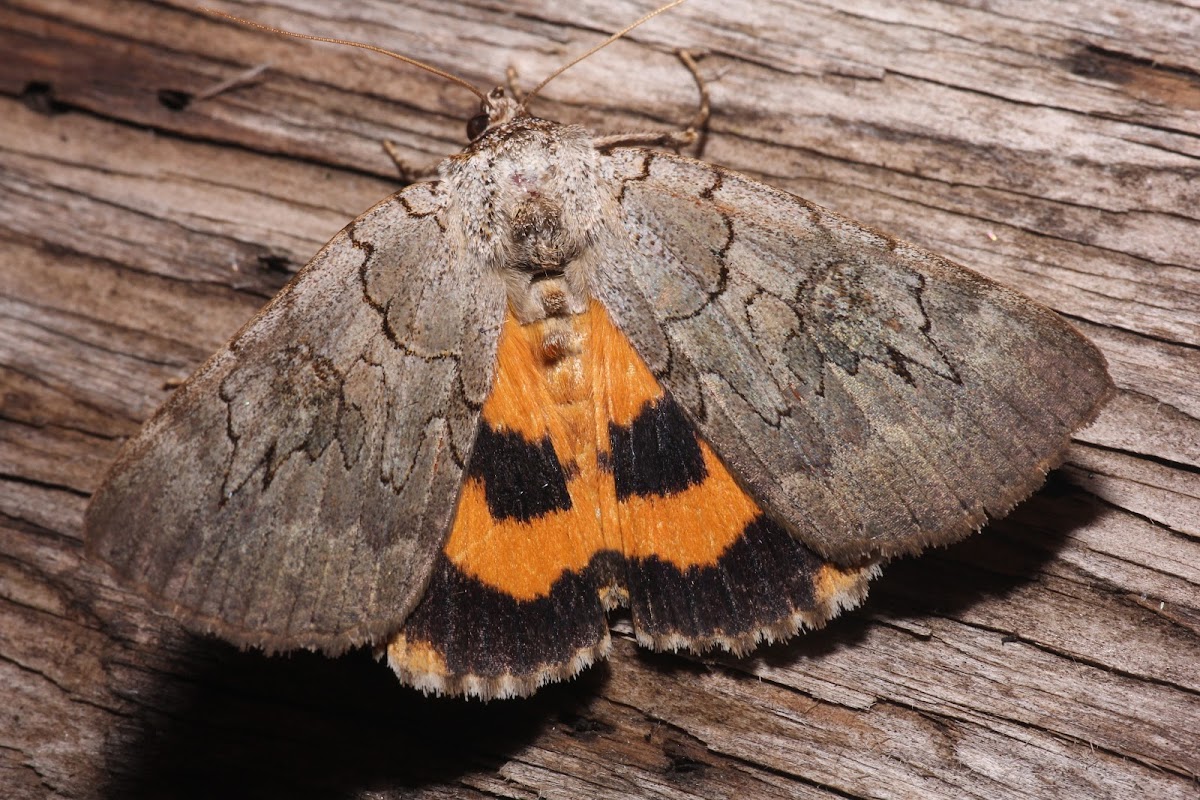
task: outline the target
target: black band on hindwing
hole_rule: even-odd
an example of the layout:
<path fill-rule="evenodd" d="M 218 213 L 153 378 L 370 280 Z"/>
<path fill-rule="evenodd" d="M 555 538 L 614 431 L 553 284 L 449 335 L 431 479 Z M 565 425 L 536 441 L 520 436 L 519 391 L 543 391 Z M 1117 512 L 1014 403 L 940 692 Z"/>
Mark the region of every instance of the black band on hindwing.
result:
<path fill-rule="evenodd" d="M 610 450 L 608 465 L 612 469 L 618 501 L 634 496 L 668 495 L 702 483 L 708 474 L 694 429 L 674 400 L 667 395 L 651 404 L 647 404 L 629 426 L 609 425 Z"/>
<path fill-rule="evenodd" d="M 481 424 L 468 471 L 468 476 L 483 481 L 489 513 L 497 520 L 513 519 L 525 522 L 546 514 L 571 508 L 571 500 L 567 488 L 567 477 L 548 436 L 537 443 L 530 442 L 518 433 L 496 431 L 486 424 Z"/>

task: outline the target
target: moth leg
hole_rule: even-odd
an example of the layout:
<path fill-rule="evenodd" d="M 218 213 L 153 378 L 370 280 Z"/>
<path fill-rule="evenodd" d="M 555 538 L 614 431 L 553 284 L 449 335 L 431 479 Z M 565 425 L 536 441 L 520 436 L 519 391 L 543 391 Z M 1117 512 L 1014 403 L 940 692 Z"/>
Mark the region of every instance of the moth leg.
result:
<path fill-rule="evenodd" d="M 525 92 L 518 86 L 518 74 L 515 67 L 509 65 L 506 70 L 506 87 L 514 99 L 519 103 L 523 103 L 525 99 Z"/>
<path fill-rule="evenodd" d="M 381 142 L 383 148 L 393 162 L 402 182 L 410 184 L 438 177 L 437 167 L 438 161 L 431 162 L 420 166 L 415 166 L 402 157 L 394 142 L 387 140 Z"/>
<path fill-rule="evenodd" d="M 693 118 L 683 130 L 668 132 L 640 132 L 609 135 L 598 137 L 594 140 L 594 145 L 598 150 L 625 145 L 645 145 L 662 147 L 676 150 L 695 145 L 698 153 L 703 150 L 704 138 L 710 113 L 710 97 L 706 82 L 700 74 L 697 60 L 701 57 L 686 50 L 677 50 L 676 55 L 693 76 L 699 92 L 699 102 L 697 111 Z"/>
<path fill-rule="evenodd" d="M 270 64 L 264 63 L 243 71 L 227 79 L 211 84 L 207 89 L 194 93 L 172 90 L 161 90 L 159 96 L 160 102 L 172 110 L 181 110 L 191 103 L 210 100 L 222 94 L 256 84 L 263 73 L 270 68 Z"/>
<path fill-rule="evenodd" d="M 685 130 L 685 132 L 693 132 L 698 138 L 703 136 L 707 130 L 707 126 L 711 111 L 710 96 L 707 83 L 699 72 L 698 60 L 704 57 L 703 53 L 694 54 L 687 50 L 681 49 L 676 51 L 676 55 L 691 73 L 696 84 L 699 94 L 699 102 L 696 114 Z"/>
<path fill-rule="evenodd" d="M 194 100 L 205 100 L 214 98 L 221 94 L 258 83 L 258 79 L 272 66 L 267 62 L 250 68 L 227 79 L 214 84 L 207 89 L 196 94 Z"/>

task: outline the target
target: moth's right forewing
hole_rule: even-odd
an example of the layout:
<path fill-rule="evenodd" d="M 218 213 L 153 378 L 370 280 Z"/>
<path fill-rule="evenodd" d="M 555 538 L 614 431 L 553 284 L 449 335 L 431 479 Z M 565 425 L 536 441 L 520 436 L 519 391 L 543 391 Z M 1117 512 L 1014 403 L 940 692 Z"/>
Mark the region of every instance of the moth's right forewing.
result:
<path fill-rule="evenodd" d="M 840 562 L 906 553 L 959 539 L 1028 495 L 1061 458 L 1072 432 L 1092 419 L 1112 389 L 1101 353 L 1053 312 L 962 267 L 745 177 L 690 159 L 631 148 L 614 150 L 604 161 L 615 190 L 613 219 L 617 221 L 605 267 L 596 270 L 596 293 L 645 360 L 750 493 L 815 551 Z"/>
<path fill-rule="evenodd" d="M 194 626 L 237 642 L 277 650 L 309 646 L 332 652 L 393 633 L 419 598 L 452 515 L 491 373 L 505 301 L 500 280 L 463 255 L 455 226 L 435 185 L 418 185 L 395 194 L 348 225 L 231 341 L 182 386 L 123 450 L 86 511 L 87 548 Z"/>

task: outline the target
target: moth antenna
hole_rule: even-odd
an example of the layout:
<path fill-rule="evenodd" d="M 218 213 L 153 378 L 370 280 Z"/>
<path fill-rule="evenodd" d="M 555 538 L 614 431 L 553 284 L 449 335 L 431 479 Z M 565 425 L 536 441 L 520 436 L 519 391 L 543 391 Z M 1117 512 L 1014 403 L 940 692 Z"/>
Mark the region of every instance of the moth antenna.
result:
<path fill-rule="evenodd" d="M 348 40 L 299 33 L 277 28 L 207 7 L 201 6 L 197 9 L 209 15 L 222 17 L 246 26 L 280 35 L 307 40 L 354 47 L 385 55 L 426 71 L 465 88 L 475 94 L 483 103 L 487 98 L 486 93 L 459 77 L 418 60 L 374 45 Z M 676 0 L 675 5 L 684 0 Z M 646 20 L 642 19 L 634 25 Z"/>
<path fill-rule="evenodd" d="M 634 29 L 653 18 L 685 2 L 685 0 L 674 0 L 648 13 L 620 30 L 565 65 L 557 69 L 525 95 L 519 105 L 519 109 L 524 112 L 529 101 L 535 96 L 551 81 L 573 66 L 624 36 Z"/>

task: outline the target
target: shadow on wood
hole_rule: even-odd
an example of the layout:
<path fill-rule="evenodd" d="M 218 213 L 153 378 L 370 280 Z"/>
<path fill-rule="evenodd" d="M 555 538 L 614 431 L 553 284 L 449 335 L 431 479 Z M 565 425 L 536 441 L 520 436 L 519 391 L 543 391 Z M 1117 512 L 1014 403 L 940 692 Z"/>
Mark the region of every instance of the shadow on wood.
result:
<path fill-rule="evenodd" d="M 605 668 L 591 669 L 577 682 L 548 688 L 529 700 L 489 703 L 427 698 L 399 685 L 389 669 L 362 650 L 334 659 L 306 653 L 270 658 L 256 652 L 242 652 L 215 640 L 188 637 L 170 675 L 136 675 L 126 687 L 113 687 L 139 710 L 120 721 L 121 735 L 112 738 L 107 756 L 116 767 L 109 798 L 174 797 L 338 797 L 381 788 L 394 790 L 453 782 L 470 770 L 495 769 L 553 725 L 569 728 L 604 679 Z"/>

